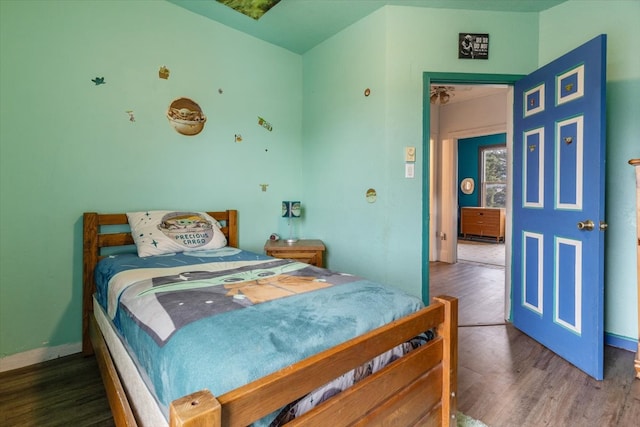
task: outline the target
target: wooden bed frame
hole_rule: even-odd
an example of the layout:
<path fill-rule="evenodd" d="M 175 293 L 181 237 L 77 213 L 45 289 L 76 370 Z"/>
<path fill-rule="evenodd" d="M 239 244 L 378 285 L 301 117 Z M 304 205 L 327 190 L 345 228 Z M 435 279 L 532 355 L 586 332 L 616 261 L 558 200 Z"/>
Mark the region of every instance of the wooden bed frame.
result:
<path fill-rule="evenodd" d="M 437 328 L 437 337 L 291 422 L 287 426 L 354 425 L 448 426 L 456 424 L 457 362 L 457 299 L 445 296 L 435 298 L 432 304 L 418 312 L 412 314 L 308 358 L 216 398 L 205 389 L 175 400 L 170 405 L 170 426 L 245 426 L 265 416 L 391 348 L 431 328 Z M 96 264 L 102 257 L 101 248 L 133 245 L 133 240 L 129 232 L 109 232 L 102 227 L 127 224 L 126 214 L 108 214 L 84 213 L 83 264 L 83 352 L 88 356 L 95 352 L 116 426 L 134 426 L 144 422 L 135 418 L 136 410 L 130 404 L 125 387 L 94 317 L 92 300 L 95 289 L 93 272 Z M 237 211 L 208 212 L 223 224 L 223 232 L 227 237 L 229 246 L 238 247 Z"/>

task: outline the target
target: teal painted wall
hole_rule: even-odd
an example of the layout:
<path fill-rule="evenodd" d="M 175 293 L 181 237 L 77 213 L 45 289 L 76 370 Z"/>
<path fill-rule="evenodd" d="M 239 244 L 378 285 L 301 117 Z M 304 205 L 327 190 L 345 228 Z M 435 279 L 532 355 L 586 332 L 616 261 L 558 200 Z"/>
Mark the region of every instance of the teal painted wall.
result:
<path fill-rule="evenodd" d="M 463 138 L 458 140 L 458 207 L 475 207 L 480 206 L 480 189 L 479 148 L 483 146 L 505 144 L 506 142 L 506 133 L 469 138 Z M 470 194 L 466 194 L 462 192 L 460 187 L 462 180 L 468 177 L 474 179 L 475 184 L 474 191 Z"/>
<path fill-rule="evenodd" d="M 330 268 L 384 281 L 390 271 L 385 261 L 394 255 L 389 241 L 397 225 L 403 226 L 402 209 L 394 209 L 393 195 L 389 191 L 390 170 L 385 160 L 394 154 L 399 159 L 401 154 L 392 152 L 393 146 L 386 140 L 386 53 L 385 44 L 386 24 L 383 14 L 377 13 L 344 30 L 337 36 L 303 56 L 304 71 L 303 102 L 303 152 L 302 165 L 307 211 L 306 231 L 326 241 L 328 264 Z M 377 201 L 372 204 L 366 201 L 365 194 L 370 187 L 377 191 Z M 397 222 L 392 223 L 390 214 L 396 215 Z M 371 92 L 368 97 L 363 94 L 368 87 Z"/>
<path fill-rule="evenodd" d="M 304 76 L 303 179 L 308 209 L 306 228 L 326 240 L 330 267 L 392 284 L 422 297 L 422 259 L 423 225 L 422 221 L 423 123 L 423 91 L 422 78 L 425 71 L 523 74 L 537 66 L 538 15 L 530 13 L 501 13 L 403 7 L 386 7 L 374 13 L 303 55 Z M 457 59 L 457 33 L 464 30 L 491 34 L 491 61 L 461 61 Z M 404 146 L 417 147 L 415 179 L 404 179 Z M 365 194 L 368 188 L 374 188 L 379 196 L 374 204 L 366 203 Z M 520 45 L 509 43 L 516 38 L 524 40 Z M 366 88 L 371 88 L 371 96 L 365 97 L 363 93 Z"/>
<path fill-rule="evenodd" d="M 302 57 L 248 36 L 164 1 L 66 1 L 44 2 L 0 1 L 0 189 L 1 238 L 0 269 L 0 357 L 38 348 L 81 341 L 81 218 L 83 211 L 116 212 L 162 208 L 214 209 L 237 208 L 240 213 L 240 245 L 259 252 L 270 233 L 287 229 L 280 217 L 282 200 L 301 199 L 301 147 Z M 197 101 L 208 118 L 202 133 L 188 138 L 172 130 L 164 114 L 172 100 L 185 95 Z M 165 64 L 171 71 L 169 80 L 158 79 L 158 68 Z M 259 114 L 273 125 L 272 133 L 257 125 Z M 96 87 L 90 80 L 103 75 L 107 83 Z M 130 122 L 126 110 L 134 110 L 135 122 Z M 242 134 L 243 142 L 235 143 L 234 134 Z M 265 193 L 260 190 L 262 184 L 270 184 Z"/>
<path fill-rule="evenodd" d="M 612 334 L 637 340 L 638 334 L 636 266 L 637 262 L 636 254 L 635 179 L 633 167 L 627 164 L 629 159 L 640 157 L 640 59 L 640 54 L 630 49 L 630 40 L 637 38 L 635 29 L 640 21 L 640 1 L 591 1 L 587 3 L 573 0 L 540 14 L 540 66 L 600 34 L 607 34 L 607 110 L 606 221 L 609 225 L 606 236 L 605 249 L 605 330 Z"/>

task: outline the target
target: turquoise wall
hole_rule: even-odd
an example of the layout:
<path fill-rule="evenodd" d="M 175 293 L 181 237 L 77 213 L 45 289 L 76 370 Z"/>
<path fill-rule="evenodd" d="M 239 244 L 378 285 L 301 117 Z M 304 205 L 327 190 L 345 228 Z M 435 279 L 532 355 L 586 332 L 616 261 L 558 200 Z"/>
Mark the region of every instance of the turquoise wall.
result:
<path fill-rule="evenodd" d="M 210 210 L 236 208 L 240 213 L 240 245 L 259 252 L 270 233 L 287 230 L 280 217 L 282 200 L 301 199 L 301 141 L 302 57 L 218 24 L 165 1 L 66 1 L 44 2 L 0 1 L 0 174 L 1 251 L 0 256 L 0 357 L 37 348 L 81 341 L 81 218 L 83 211 L 116 212 L 162 208 Z M 184 96 L 195 99 L 208 117 L 202 133 L 189 137 L 176 133 L 164 115 L 171 101 Z M 172 71 L 168 80 L 158 79 L 158 69 L 164 64 Z M 257 124 L 260 115 L 273 125 L 271 133 Z M 107 84 L 96 86 L 90 79 L 103 75 Z M 134 110 L 135 123 L 130 121 L 126 110 Z M 242 143 L 235 143 L 234 134 L 242 134 Z M 262 183 L 270 185 L 262 192 Z"/>
<path fill-rule="evenodd" d="M 609 33 L 608 100 L 609 130 L 608 166 L 607 315 L 606 331 L 625 337 L 636 337 L 633 183 L 628 158 L 640 156 L 638 139 L 639 57 L 628 49 L 640 11 L 637 1 L 572 1 L 539 14 L 394 7 L 382 8 L 300 57 L 165 2 L 38 2 L 0 1 L 0 357 L 36 348 L 80 341 L 81 213 L 87 210 L 116 211 L 162 208 L 219 209 L 231 207 L 240 209 L 240 245 L 259 252 L 267 235 L 275 231 L 286 233 L 286 224 L 279 218 L 280 200 L 302 199 L 305 210 L 300 235 L 325 239 L 330 267 L 390 283 L 421 296 L 423 254 L 422 177 L 426 154 L 423 148 L 423 72 L 450 72 L 493 74 L 525 74 L 598 34 Z M 170 101 L 183 95 L 198 101 L 208 118 L 204 132 L 191 138 L 171 130 L 164 115 Z M 489 61 L 457 60 L 457 35 L 460 30 L 491 34 L 491 48 Z M 404 179 L 404 146 L 417 147 L 416 178 Z M 164 64 L 172 71 L 169 80 L 157 79 L 157 69 Z M 274 125 L 271 133 L 256 125 L 259 114 Z M 377 189 L 377 202 L 370 204 L 364 199 L 367 188 Z M 108 84 L 96 86 L 89 80 L 102 75 Z M 126 110 L 134 110 L 136 122 L 130 122 Z M 244 138 L 240 144 L 233 141 L 238 132 Z M 270 184 L 264 193 L 258 184 Z"/>
<path fill-rule="evenodd" d="M 325 240 L 329 267 L 382 281 L 398 269 L 390 269 L 386 260 L 394 256 L 392 239 L 397 227 L 403 227 L 405 210 L 395 208 L 390 186 L 392 171 L 385 160 L 392 156 L 401 161 L 401 154 L 393 152 L 394 145 L 386 140 L 386 86 L 387 82 L 385 41 L 386 25 L 384 14 L 377 13 L 348 28 L 338 35 L 303 56 L 304 77 L 303 98 L 303 151 L 302 165 L 307 211 L 307 232 Z M 373 203 L 366 202 L 365 195 L 369 187 L 377 191 L 377 201 Z M 364 94 L 367 87 L 371 90 L 369 97 Z"/>
<path fill-rule="evenodd" d="M 501 134 L 487 135 L 479 137 L 467 138 L 458 139 L 458 207 L 475 207 L 480 206 L 480 185 L 481 181 L 480 176 L 480 168 L 479 149 L 484 146 L 497 145 L 506 143 L 506 134 Z M 468 177 L 474 179 L 475 184 L 474 191 L 470 194 L 466 194 L 462 192 L 460 187 L 463 179 Z"/>
<path fill-rule="evenodd" d="M 523 74 L 537 66 L 538 15 L 534 13 L 503 13 L 403 7 L 384 7 L 303 55 L 304 78 L 303 179 L 308 209 L 307 228 L 326 240 L 330 267 L 392 284 L 422 297 L 422 264 L 427 255 L 422 253 L 423 230 L 429 230 L 422 218 L 422 177 L 425 152 L 423 148 L 423 75 L 424 71 Z M 461 61 L 457 59 L 458 31 L 471 31 L 491 34 L 491 59 L 487 61 Z M 404 178 L 404 150 L 407 145 L 418 148 L 414 179 Z M 376 203 L 367 203 L 365 196 L 367 188 L 374 188 L 378 195 Z M 522 39 L 524 44 L 509 43 L 516 38 Z M 371 96 L 364 96 L 365 88 L 370 88 Z"/>

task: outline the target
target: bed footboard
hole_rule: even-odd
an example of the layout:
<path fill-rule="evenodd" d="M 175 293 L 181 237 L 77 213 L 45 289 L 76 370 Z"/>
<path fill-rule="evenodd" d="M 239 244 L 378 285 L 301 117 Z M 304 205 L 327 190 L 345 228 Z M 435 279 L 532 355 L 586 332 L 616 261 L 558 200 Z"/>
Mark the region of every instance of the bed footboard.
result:
<path fill-rule="evenodd" d="M 457 298 L 437 297 L 432 305 L 416 313 L 304 360 L 296 364 L 216 398 L 206 391 L 201 391 L 172 402 L 170 426 L 187 427 L 204 425 L 223 426 L 244 426 L 268 414 L 381 353 L 425 330 L 436 327 L 439 334 L 436 338 L 305 414 L 286 425 L 291 426 L 336 425 L 336 419 L 342 425 L 393 425 L 448 426 L 455 422 L 457 381 Z"/>
<path fill-rule="evenodd" d="M 287 426 L 337 425 L 336 420 L 342 425 L 369 426 L 373 425 L 440 426 L 455 425 L 457 382 L 457 328 L 458 300 L 445 296 L 436 298 L 429 307 L 323 352 L 216 398 L 205 389 L 173 401 L 170 407 L 170 427 L 226 426 L 246 426 L 366 361 L 425 330 L 437 328 L 437 337 L 291 422 Z M 121 426 L 138 426 L 137 421 L 101 333 L 93 320 L 90 324 L 91 339 L 116 425 Z"/>

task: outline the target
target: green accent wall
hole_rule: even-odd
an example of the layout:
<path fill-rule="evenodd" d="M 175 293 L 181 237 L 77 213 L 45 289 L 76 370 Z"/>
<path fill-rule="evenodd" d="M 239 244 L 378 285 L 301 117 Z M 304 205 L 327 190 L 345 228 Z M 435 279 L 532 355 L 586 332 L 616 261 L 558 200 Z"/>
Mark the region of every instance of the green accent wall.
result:
<path fill-rule="evenodd" d="M 235 208 L 240 211 L 240 245 L 258 252 L 271 232 L 287 233 L 286 224 L 279 216 L 281 200 L 302 200 L 304 211 L 299 234 L 325 240 L 329 267 L 393 284 L 425 299 L 428 215 L 424 215 L 428 155 L 425 151 L 429 107 L 423 100 L 423 73 L 525 74 L 600 33 L 609 33 L 608 102 L 609 125 L 607 217 L 607 332 L 636 339 L 634 232 L 632 168 L 625 161 L 638 156 L 640 76 L 639 56 L 629 52 L 640 4 L 626 1 L 569 1 L 540 14 L 450 10 L 390 6 L 382 8 L 301 56 L 260 41 L 165 1 L 89 2 L 83 1 L 28 2 L 0 1 L 0 358 L 38 348 L 80 341 L 82 211 L 106 212 L 167 208 L 212 209 Z M 203 132 L 191 138 L 177 134 L 169 125 L 164 113 L 173 99 L 185 96 L 197 101 L 208 118 Z M 460 30 L 491 34 L 489 61 L 457 60 L 457 35 Z M 404 179 L 404 146 L 417 147 L 415 179 Z M 164 64 L 172 71 L 169 80 L 158 79 L 156 72 Z M 364 197 L 368 188 L 377 189 L 377 201 L 369 204 Z M 257 125 L 259 115 L 274 125 L 272 133 Z M 95 86 L 90 79 L 104 76 L 107 84 Z M 235 143 L 234 134 L 242 134 L 242 143 Z M 135 122 L 129 121 L 128 110 L 134 111 Z M 264 193 L 259 184 L 269 184 Z"/>
<path fill-rule="evenodd" d="M 428 187 L 425 165 L 430 162 L 423 135 L 428 135 L 428 102 L 423 106 L 423 75 L 425 71 L 494 74 L 523 74 L 535 68 L 538 32 L 538 16 L 534 13 L 500 13 L 401 7 L 390 6 L 377 11 L 303 55 L 304 76 L 303 131 L 303 179 L 308 209 L 307 227 L 322 235 L 328 245 L 328 259 L 330 267 L 395 285 L 428 301 L 428 216 L 423 217 L 423 212 L 429 212 L 422 189 Z M 461 61 L 457 59 L 457 31 L 464 28 L 492 35 L 491 61 Z M 404 178 L 404 146 L 416 146 L 415 179 Z M 376 203 L 368 203 L 364 195 L 369 188 L 375 189 L 378 195 Z M 525 43 L 518 46 L 508 43 L 519 36 Z M 372 91 L 368 97 L 363 95 L 366 87 Z"/>
<path fill-rule="evenodd" d="M 272 232 L 286 233 L 286 223 L 281 217 L 281 200 L 302 200 L 300 159 L 301 155 L 302 57 L 226 27 L 165 1 L 4 1 L 0 1 L 0 174 L 1 253 L 0 258 L 0 357 L 38 348 L 81 341 L 81 288 L 82 212 L 121 212 L 152 209 L 239 210 L 241 247 L 259 252 Z M 187 96 L 199 104 L 207 118 L 203 132 L 194 136 L 179 135 L 170 125 L 165 114 L 172 100 Z M 169 80 L 159 79 L 158 70 L 163 65 L 170 69 Z M 272 124 L 272 132 L 258 125 L 258 115 Z M 91 80 L 103 76 L 106 84 L 96 86 Z M 130 122 L 128 111 L 132 110 L 136 122 Z M 242 143 L 235 142 L 236 133 L 242 135 Z M 259 184 L 269 184 L 264 193 Z"/>

